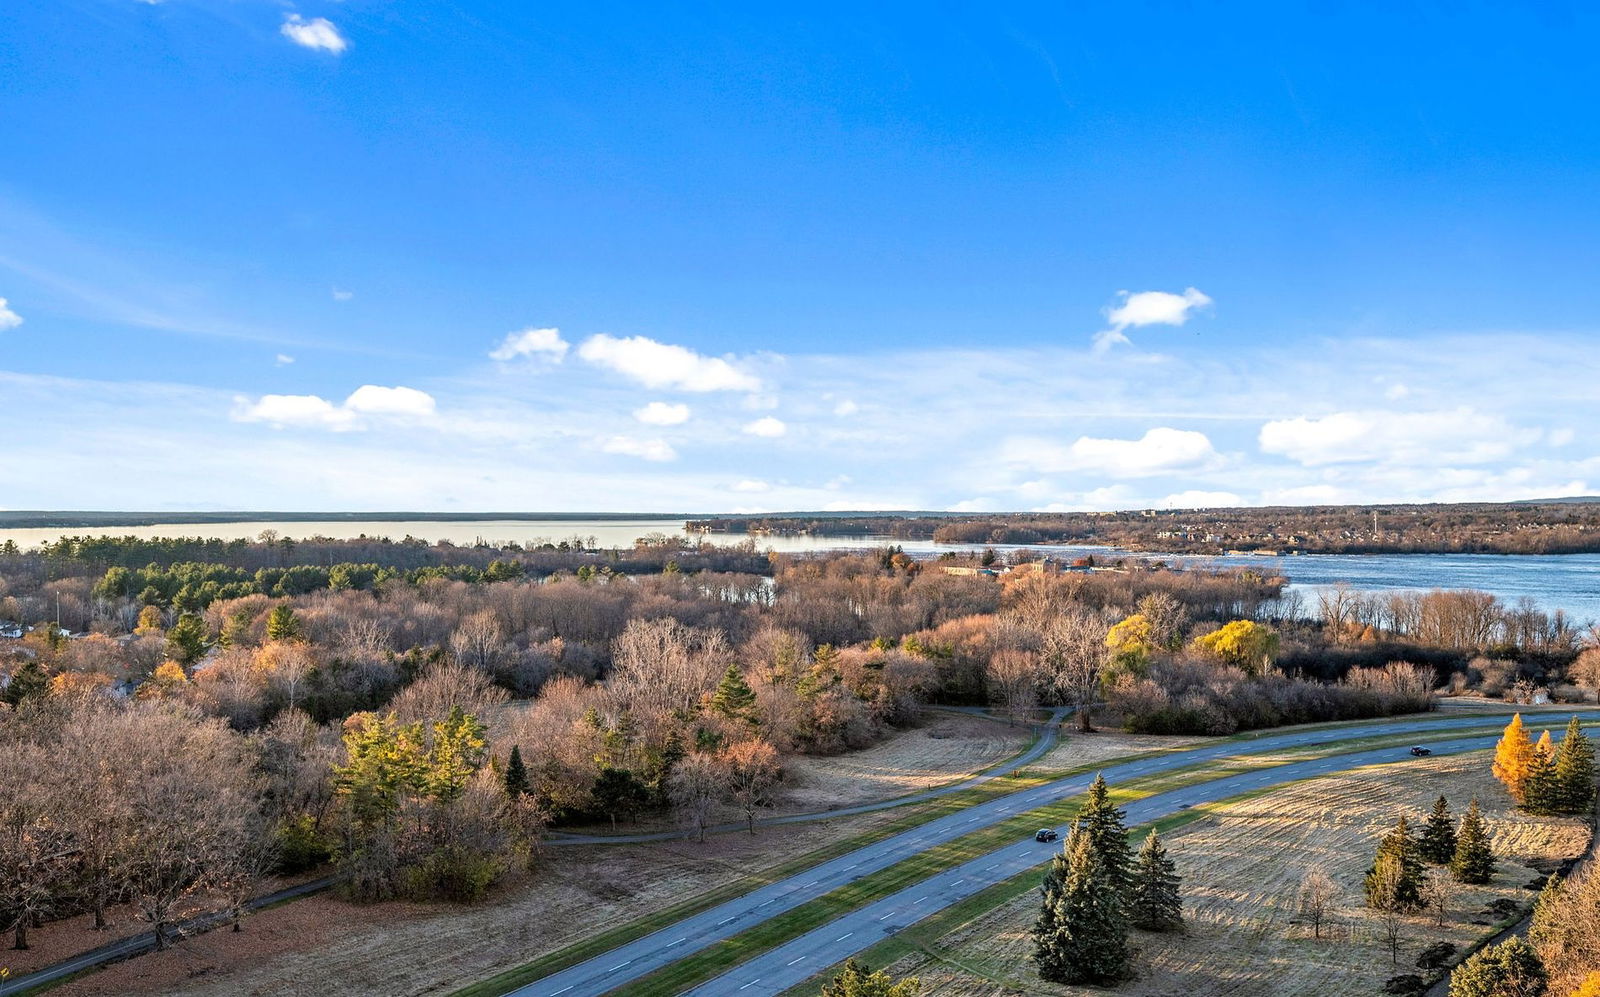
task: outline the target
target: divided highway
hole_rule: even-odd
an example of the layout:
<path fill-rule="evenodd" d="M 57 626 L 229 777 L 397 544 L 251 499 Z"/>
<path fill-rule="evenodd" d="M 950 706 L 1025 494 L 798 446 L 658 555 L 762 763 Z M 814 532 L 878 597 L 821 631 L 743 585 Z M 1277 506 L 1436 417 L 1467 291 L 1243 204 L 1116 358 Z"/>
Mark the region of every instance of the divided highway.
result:
<path fill-rule="evenodd" d="M 856 850 L 712 908 L 513 991 L 516 997 L 597 997 L 853 881 L 976 830 L 1083 792 L 1094 778 L 1087 774 L 1069 777 L 972 806 Z M 940 874 L 752 960 L 693 992 L 699 994 L 776 993 L 944 906 L 1049 858 L 1053 847 L 1026 840 Z M 1480 714 L 1444 719 L 1397 721 L 1271 735 L 1248 741 L 1228 741 L 1104 767 L 1102 772 L 1112 785 L 1220 758 L 1387 735 L 1446 732 L 1495 724 L 1510 714 Z M 1229 777 L 1142 800 L 1129 806 L 1130 821 L 1142 822 L 1195 803 L 1225 798 L 1250 789 L 1409 756 L 1404 748 L 1386 748 L 1280 766 L 1267 771 Z M 1439 751 L 1465 751 L 1493 744 L 1495 736 L 1481 736 L 1437 745 Z"/>

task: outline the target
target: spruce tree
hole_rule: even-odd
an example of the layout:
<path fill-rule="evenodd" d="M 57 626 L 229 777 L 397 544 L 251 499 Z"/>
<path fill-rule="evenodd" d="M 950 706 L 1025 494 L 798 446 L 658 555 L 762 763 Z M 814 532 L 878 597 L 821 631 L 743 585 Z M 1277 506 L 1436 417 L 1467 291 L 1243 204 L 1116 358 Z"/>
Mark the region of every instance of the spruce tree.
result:
<path fill-rule="evenodd" d="M 1125 893 L 1130 879 L 1131 859 L 1124 820 L 1126 814 L 1109 800 L 1109 788 L 1102 774 L 1097 774 L 1088 792 L 1086 801 L 1079 811 L 1076 822 L 1088 837 L 1091 849 L 1105 866 L 1118 890 Z"/>
<path fill-rule="evenodd" d="M 1175 871 L 1175 864 L 1169 859 L 1156 831 L 1152 830 L 1144 840 L 1133 869 L 1131 894 L 1129 900 L 1129 914 L 1131 922 L 1141 929 L 1160 932 L 1178 930 L 1183 925 L 1182 904 L 1179 889 L 1181 880 Z"/>
<path fill-rule="evenodd" d="M 1473 799 L 1461 822 L 1457 835 L 1457 848 L 1450 867 L 1458 880 L 1465 883 L 1482 885 L 1490 882 L 1494 872 L 1493 855 L 1479 810 L 1477 800 Z"/>
<path fill-rule="evenodd" d="M 1118 880 L 1096 854 L 1089 831 L 1080 825 L 1075 825 L 1061 852 L 1054 859 L 1042 891 L 1041 913 L 1033 930 L 1034 958 L 1042 978 L 1050 982 L 1107 984 L 1122 979 L 1128 974 L 1127 921 L 1119 898 Z"/>
<path fill-rule="evenodd" d="M 1412 836 L 1406 819 L 1403 815 L 1392 830 L 1381 839 L 1373 864 L 1366 877 L 1365 889 L 1368 905 L 1380 910 L 1410 910 L 1421 906 L 1422 865 L 1415 840 Z"/>
<path fill-rule="evenodd" d="M 1593 744 L 1582 729 L 1577 716 L 1573 716 L 1555 756 L 1554 777 L 1559 812 L 1573 814 L 1587 813 L 1593 806 L 1595 794 L 1595 754 Z"/>
<path fill-rule="evenodd" d="M 1523 939 L 1514 936 L 1502 944 L 1487 946 L 1464 961 L 1450 976 L 1449 997 L 1538 997 L 1546 993 L 1548 980 L 1546 971 L 1536 951 Z"/>
<path fill-rule="evenodd" d="M 736 664 L 730 664 L 712 697 L 711 704 L 714 710 L 723 716 L 730 719 L 754 723 L 756 718 L 756 696 L 744 678 Z"/>
<path fill-rule="evenodd" d="M 1563 923 L 1560 910 L 1564 883 L 1560 876 L 1553 872 L 1547 879 L 1534 904 L 1531 914 L 1528 937 L 1538 951 L 1547 951 L 1561 948 L 1569 927 Z"/>
<path fill-rule="evenodd" d="M 1437 865 L 1448 865 L 1454 857 L 1456 846 L 1455 822 L 1446 797 L 1440 794 L 1434 805 L 1418 842 L 1418 853 L 1425 862 Z"/>
<path fill-rule="evenodd" d="M 504 784 L 507 794 L 513 798 L 526 794 L 529 790 L 529 780 L 527 770 L 520 752 L 520 746 L 513 744 L 504 775 Z"/>

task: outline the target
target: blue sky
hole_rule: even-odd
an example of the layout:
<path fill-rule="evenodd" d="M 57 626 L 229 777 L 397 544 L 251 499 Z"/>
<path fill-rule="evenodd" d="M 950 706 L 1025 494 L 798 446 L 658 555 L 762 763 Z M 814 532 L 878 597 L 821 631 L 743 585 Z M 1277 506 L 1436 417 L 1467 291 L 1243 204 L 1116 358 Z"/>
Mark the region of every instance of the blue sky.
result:
<path fill-rule="evenodd" d="M 1600 491 L 1599 266 L 1600 71 L 1589 52 L 1600 18 L 1560 5 L 1339 5 L 863 6 L 450 4 L 404 0 L 324 2 L 56 0 L 9 12 L 0 34 L 0 412 L 13 456 L 0 507 L 699 511 L 846 508 L 1064 509 L 1223 504 L 1509 499 Z"/>

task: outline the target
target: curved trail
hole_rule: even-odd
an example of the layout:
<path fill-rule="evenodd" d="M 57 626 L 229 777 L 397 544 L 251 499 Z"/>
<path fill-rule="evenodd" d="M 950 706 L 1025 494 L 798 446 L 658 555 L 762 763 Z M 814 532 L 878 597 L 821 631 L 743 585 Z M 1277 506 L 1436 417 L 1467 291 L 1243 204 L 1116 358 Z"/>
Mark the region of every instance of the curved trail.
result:
<path fill-rule="evenodd" d="M 684 919 L 510 992 L 518 997 L 598 997 L 764 921 L 942 843 L 1087 790 L 1094 776 L 1083 773 L 974 805 L 858 849 Z M 950 903 L 1048 858 L 1052 849 L 1029 839 L 935 876 L 901 894 L 880 901 L 754 959 L 694 991 L 701 994 L 776 993 Z M 1487 726 L 1508 717 L 1508 713 L 1403 721 L 1319 729 L 1209 745 L 1108 766 L 1100 771 L 1113 783 L 1174 770 L 1208 760 L 1385 735 L 1429 733 Z M 1130 817 L 1142 822 L 1161 815 L 1148 812 L 1157 799 L 1173 808 L 1224 798 L 1246 790 L 1381 761 L 1408 760 L 1407 749 L 1390 747 L 1281 766 L 1262 772 L 1224 778 L 1129 804 Z M 1495 742 L 1497 735 L 1469 739 L 1474 748 Z M 904 910 L 882 906 L 896 900 L 905 902 Z"/>

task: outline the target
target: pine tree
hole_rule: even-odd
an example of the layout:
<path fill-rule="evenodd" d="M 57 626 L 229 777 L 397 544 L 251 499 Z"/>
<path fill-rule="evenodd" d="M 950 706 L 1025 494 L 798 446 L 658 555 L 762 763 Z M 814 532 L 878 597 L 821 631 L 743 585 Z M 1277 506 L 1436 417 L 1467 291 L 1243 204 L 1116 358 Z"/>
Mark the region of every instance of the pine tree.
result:
<path fill-rule="evenodd" d="M 166 638 L 166 654 L 183 665 L 192 665 L 205 652 L 208 633 L 204 620 L 198 615 L 185 612 L 168 632 Z"/>
<path fill-rule="evenodd" d="M 1183 925 L 1182 904 L 1179 889 L 1181 880 L 1175 871 L 1175 865 L 1167 856 L 1156 831 L 1152 830 L 1146 837 L 1137 857 L 1132 876 L 1132 888 L 1129 903 L 1130 922 L 1141 929 L 1160 932 L 1177 930 Z"/>
<path fill-rule="evenodd" d="M 1505 729 L 1502 737 L 1495 750 L 1492 772 L 1506 787 L 1513 799 L 1520 804 L 1524 802 L 1526 781 L 1531 773 L 1533 749 L 1519 712 L 1515 715 Z"/>
<path fill-rule="evenodd" d="M 1425 862 L 1437 865 L 1448 865 L 1454 857 L 1456 846 L 1455 822 L 1446 797 L 1440 794 L 1434 805 L 1418 842 L 1418 853 Z"/>
<path fill-rule="evenodd" d="M 283 641 L 295 639 L 300 635 L 300 623 L 294 611 L 287 603 L 278 603 L 269 614 L 266 630 L 267 637 L 273 641 Z"/>
<path fill-rule="evenodd" d="M 1559 812 L 1574 814 L 1586 813 L 1593 807 L 1595 795 L 1595 754 L 1593 744 L 1581 728 L 1577 717 L 1573 716 L 1555 756 L 1554 775 Z"/>
<path fill-rule="evenodd" d="M 1380 842 L 1373 865 L 1366 876 L 1365 889 L 1368 905 L 1380 910 L 1410 910 L 1421 906 L 1422 866 L 1416 842 L 1411 834 L 1406 818 L 1402 815 L 1396 825 Z"/>
<path fill-rule="evenodd" d="M 520 746 L 514 744 L 511 749 L 504 776 L 504 786 L 508 795 L 514 798 L 529 793 L 529 779 L 526 767 L 520 752 Z"/>
<path fill-rule="evenodd" d="M 1097 774 L 1088 792 L 1086 801 L 1079 811 L 1076 822 L 1088 837 L 1091 849 L 1107 869 L 1113 883 L 1124 893 L 1130 880 L 1131 857 L 1124 820 L 1126 813 L 1110 802 L 1108 785 L 1101 774 Z"/>
<path fill-rule="evenodd" d="M 1487 884 L 1494 874 L 1494 861 L 1486 830 L 1479 811 L 1477 800 L 1473 799 L 1461 822 L 1457 835 L 1457 848 L 1451 863 L 1451 869 L 1459 881 L 1470 884 Z"/>
<path fill-rule="evenodd" d="M 1559 812 L 1561 804 L 1555 769 L 1555 750 L 1551 741 L 1550 733 L 1546 729 L 1534 746 L 1527 777 L 1524 781 L 1522 807 L 1529 812 L 1539 814 L 1551 814 Z"/>
<path fill-rule="evenodd" d="M 1032 933 L 1035 945 L 1034 960 L 1043 979 L 1060 983 L 1110 983 L 1124 978 L 1128 972 L 1127 923 L 1119 897 L 1119 882 L 1095 852 L 1089 831 L 1076 824 L 1060 852 L 1054 859 L 1042 891 L 1041 913 Z"/>
<path fill-rule="evenodd" d="M 1514 936 L 1502 944 L 1488 946 L 1468 958 L 1450 975 L 1449 997 L 1539 997 L 1547 991 L 1547 973 L 1536 951 L 1520 937 Z"/>
<path fill-rule="evenodd" d="M 730 664 L 712 698 L 711 705 L 715 711 L 730 719 L 754 723 L 756 719 L 756 696 L 744 678 L 736 664 Z"/>
<path fill-rule="evenodd" d="M 1547 879 L 1536 900 L 1531 913 L 1528 937 L 1537 950 L 1546 952 L 1560 947 L 1567 928 L 1562 922 L 1560 909 L 1564 884 L 1560 876 L 1553 872 Z"/>

